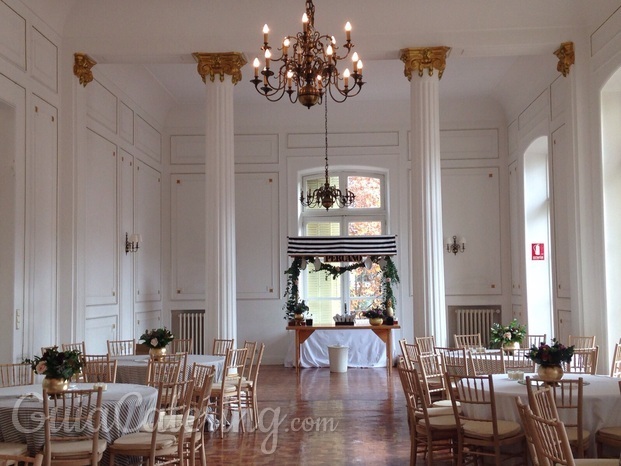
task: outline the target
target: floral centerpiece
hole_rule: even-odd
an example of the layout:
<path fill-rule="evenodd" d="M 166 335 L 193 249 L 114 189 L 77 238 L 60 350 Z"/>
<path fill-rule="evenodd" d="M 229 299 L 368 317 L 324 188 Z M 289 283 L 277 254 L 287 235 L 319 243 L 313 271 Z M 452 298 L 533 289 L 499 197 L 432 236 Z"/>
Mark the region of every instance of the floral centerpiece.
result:
<path fill-rule="evenodd" d="M 285 319 L 290 320 L 303 320 L 304 316 L 309 312 L 309 308 L 304 300 L 296 301 L 298 300 L 288 300 L 285 305 Z M 297 316 L 303 316 L 301 317 L 295 317 Z"/>
<path fill-rule="evenodd" d="M 508 325 L 502 325 L 498 323 L 493 323 L 490 332 L 490 343 L 497 347 L 504 347 L 522 343 L 522 342 L 526 335 L 526 326 L 518 323 L 517 319 L 513 319 Z"/>
<path fill-rule="evenodd" d="M 171 331 L 170 332 L 166 327 L 162 328 L 147 330 L 142 334 L 140 338 L 140 342 L 144 344 L 150 348 L 164 348 L 170 343 L 174 340 L 174 336 Z"/>
<path fill-rule="evenodd" d="M 51 393 L 60 392 L 68 389 L 68 381 L 77 374 L 81 373 L 82 365 L 81 352 L 77 350 L 58 351 L 58 346 L 46 348 L 41 357 L 37 355 L 32 359 L 26 358 L 23 363 L 30 364 L 36 374 L 44 375 L 45 377 L 42 383 L 44 389 Z"/>
<path fill-rule="evenodd" d="M 543 342 L 538 345 L 540 346 L 533 345 L 528 353 L 527 357 L 536 363 L 543 366 L 555 366 L 570 362 L 574 352 L 574 346 L 567 347 L 559 342 L 555 339 L 552 339 L 552 344 L 551 346 Z"/>
<path fill-rule="evenodd" d="M 538 345 L 533 345 L 527 355 L 528 358 L 534 361 L 538 365 L 537 369 L 537 373 L 540 379 L 550 383 L 554 383 L 561 379 L 564 373 L 562 363 L 569 363 L 574 353 L 574 346 L 565 346 L 553 338 L 552 345 L 542 342 Z"/>
<path fill-rule="evenodd" d="M 365 311 L 363 315 L 368 318 L 371 325 L 381 325 L 387 316 L 384 308 L 382 307 L 373 306 L 369 310 Z"/>

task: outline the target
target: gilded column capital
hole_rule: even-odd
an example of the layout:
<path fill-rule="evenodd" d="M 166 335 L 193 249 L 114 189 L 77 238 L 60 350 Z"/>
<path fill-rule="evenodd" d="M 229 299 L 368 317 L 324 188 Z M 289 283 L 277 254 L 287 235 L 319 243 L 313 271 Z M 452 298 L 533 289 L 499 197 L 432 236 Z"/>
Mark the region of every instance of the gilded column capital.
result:
<path fill-rule="evenodd" d="M 218 53 L 203 53 L 197 52 L 192 54 L 198 64 L 197 70 L 205 83 L 207 75 L 213 83 L 218 73 L 220 81 L 224 81 L 226 75 L 230 75 L 234 85 L 242 79 L 241 69 L 247 62 L 243 53 L 236 52 Z"/>
<path fill-rule="evenodd" d="M 438 46 L 436 47 L 412 48 L 405 48 L 400 51 L 400 59 L 405 63 L 404 75 L 411 81 L 413 69 L 418 72 L 419 77 L 422 77 L 424 70 L 428 71 L 429 76 L 433 76 L 433 69 L 438 70 L 438 77 L 440 80 L 446 66 L 446 60 L 452 48 L 444 46 Z"/>
<path fill-rule="evenodd" d="M 557 69 L 565 78 L 569 73 L 570 68 L 575 62 L 574 46 L 573 42 L 563 42 L 560 46 L 554 53 L 559 59 L 557 66 Z"/>
<path fill-rule="evenodd" d="M 85 87 L 89 83 L 93 80 L 93 75 L 91 69 L 97 62 L 84 53 L 74 53 L 74 61 L 73 72 L 75 76 L 79 78 L 79 83 Z"/>

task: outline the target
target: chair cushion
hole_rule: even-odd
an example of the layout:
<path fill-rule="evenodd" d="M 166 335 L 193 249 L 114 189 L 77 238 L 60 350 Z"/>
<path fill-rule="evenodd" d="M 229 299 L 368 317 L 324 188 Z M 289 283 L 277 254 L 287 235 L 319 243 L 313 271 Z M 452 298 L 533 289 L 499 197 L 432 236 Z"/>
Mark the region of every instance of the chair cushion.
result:
<path fill-rule="evenodd" d="M 428 415 L 431 417 L 438 416 L 449 416 L 447 415 L 453 416 L 453 412 L 452 407 L 429 407 L 431 408 L 427 408 Z M 416 413 L 417 418 L 418 417 L 423 417 L 424 415 L 422 411 L 420 411 Z"/>
<path fill-rule="evenodd" d="M 574 459 L 575 465 L 590 466 L 618 466 L 619 463 L 617 459 L 592 459 L 589 458 L 585 459 Z"/>
<path fill-rule="evenodd" d="M 429 418 L 429 426 L 438 429 L 456 429 L 457 426 L 454 415 L 448 416 L 435 416 Z M 425 426 L 425 420 L 423 419 L 417 422 L 420 425 Z"/>
<path fill-rule="evenodd" d="M 493 423 L 490 421 L 465 421 L 463 425 L 463 431 L 468 436 L 480 438 L 488 438 L 493 436 Z M 504 420 L 498 420 L 497 422 L 498 434 L 500 438 L 510 437 L 523 432 L 521 425 L 516 422 Z"/>
<path fill-rule="evenodd" d="M 146 449 L 150 448 L 152 437 L 152 433 L 142 432 L 138 432 L 119 437 L 113 443 L 114 448 L 118 450 L 127 450 Z M 166 448 L 174 445 L 177 440 L 175 435 L 169 434 L 157 434 L 156 439 L 156 449 Z"/>
<path fill-rule="evenodd" d="M 53 458 L 64 457 L 82 457 L 90 455 L 92 448 L 92 440 L 80 440 L 78 441 L 52 441 L 50 448 L 51 454 Z M 102 455 L 107 447 L 107 442 L 103 439 L 98 439 L 97 446 L 97 453 Z"/>
<path fill-rule="evenodd" d="M 574 425 L 574 427 L 566 427 L 567 435 L 569 440 L 571 444 L 576 444 L 577 440 L 577 429 Z M 590 438 L 590 431 L 586 430 L 582 430 L 583 441 L 585 445 L 588 445 Z"/>
<path fill-rule="evenodd" d="M 597 437 L 602 437 L 621 440 L 621 426 L 615 426 L 611 427 L 605 427 L 600 429 L 597 433 Z"/>
<path fill-rule="evenodd" d="M 176 414 L 173 415 L 169 414 L 160 415 L 158 423 L 158 432 L 164 432 L 173 433 L 178 432 L 184 415 Z M 153 423 L 145 423 L 139 428 L 140 432 L 153 432 Z M 185 428 L 187 430 L 192 430 L 194 421 L 194 416 L 188 415 Z"/>
<path fill-rule="evenodd" d="M 233 393 L 237 392 L 237 386 L 235 385 L 225 384 L 224 388 L 224 392 L 228 394 L 229 393 Z M 213 389 L 212 387 L 211 395 L 214 396 L 219 396 L 222 390 L 221 387 L 214 387 Z"/>
<path fill-rule="evenodd" d="M 0 442 L 0 454 L 5 455 L 11 455 L 20 456 L 27 455 L 28 451 L 28 448 L 26 444 L 7 442 Z"/>
<path fill-rule="evenodd" d="M 452 407 L 452 401 L 450 400 L 445 399 L 443 400 L 439 400 L 432 403 L 432 406 L 435 407 Z M 457 401 L 457 405 L 459 408 L 460 404 L 459 401 Z"/>

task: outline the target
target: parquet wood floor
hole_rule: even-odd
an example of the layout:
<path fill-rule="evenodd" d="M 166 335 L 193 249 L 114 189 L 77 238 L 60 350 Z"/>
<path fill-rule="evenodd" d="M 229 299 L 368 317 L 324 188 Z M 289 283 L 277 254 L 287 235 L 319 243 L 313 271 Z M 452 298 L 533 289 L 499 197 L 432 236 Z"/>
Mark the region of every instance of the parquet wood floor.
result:
<path fill-rule="evenodd" d="M 410 446 L 405 402 L 397 371 L 389 378 L 385 368 L 349 368 L 346 373 L 330 373 L 329 368 L 312 368 L 302 369 L 298 378 L 294 369 L 277 366 L 263 366 L 260 373 L 259 392 L 260 425 L 258 431 L 236 431 L 235 425 L 221 439 L 219 434 L 205 436 L 209 465 L 408 465 Z"/>

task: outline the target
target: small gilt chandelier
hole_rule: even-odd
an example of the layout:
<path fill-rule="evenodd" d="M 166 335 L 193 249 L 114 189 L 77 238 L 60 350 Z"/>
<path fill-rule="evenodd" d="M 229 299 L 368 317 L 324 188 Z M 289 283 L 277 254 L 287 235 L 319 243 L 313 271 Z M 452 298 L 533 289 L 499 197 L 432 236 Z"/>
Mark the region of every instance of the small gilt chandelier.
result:
<path fill-rule="evenodd" d="M 328 139 L 327 98 L 324 102 L 324 113 L 325 143 L 325 181 L 324 185 L 312 191 L 309 189 L 305 198 L 303 189 L 300 194 L 300 201 L 303 206 L 311 208 L 323 207 L 328 211 L 335 203 L 340 207 L 347 207 L 351 205 L 355 202 L 355 194 L 347 189 L 343 193 L 339 188 L 330 185 L 328 158 Z"/>
<path fill-rule="evenodd" d="M 269 28 L 266 23 L 263 29 L 264 44 L 260 49 L 264 51 L 265 66 L 261 72 L 259 58 L 254 59 L 254 79 L 251 80 L 257 91 L 271 101 L 279 101 L 286 93 L 292 103 L 299 102 L 308 108 L 322 102 L 324 95 L 328 93 L 333 100 L 340 103 L 359 93 L 362 87 L 362 69 L 363 65 L 356 52 L 352 54 L 353 74 L 347 68 L 341 74 L 337 68 L 337 63 L 348 57 L 354 45 L 351 41 L 351 26 L 348 21 L 345 27 L 346 35 L 346 43 L 342 46 L 347 52 L 342 56 L 338 56 L 338 48 L 334 36 L 324 35 L 315 30 L 314 21 L 315 8 L 311 0 L 306 0 L 306 13 L 302 17 L 303 31 L 293 36 L 286 36 L 282 43 L 280 58 L 273 57 L 268 41 Z M 278 68 L 273 72 L 270 66 L 271 62 L 277 64 Z"/>

